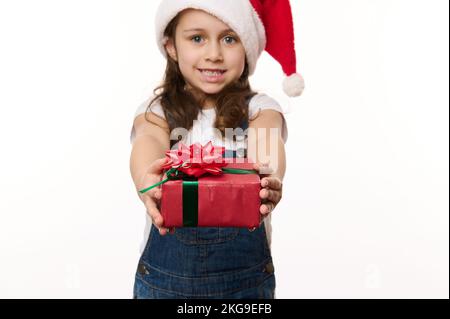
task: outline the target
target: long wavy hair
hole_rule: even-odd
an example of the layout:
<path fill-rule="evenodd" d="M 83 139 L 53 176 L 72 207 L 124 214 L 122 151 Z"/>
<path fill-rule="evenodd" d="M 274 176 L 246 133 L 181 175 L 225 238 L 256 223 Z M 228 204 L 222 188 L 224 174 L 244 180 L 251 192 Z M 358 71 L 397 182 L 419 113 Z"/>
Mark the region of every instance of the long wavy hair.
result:
<path fill-rule="evenodd" d="M 225 135 L 225 128 L 238 128 L 242 122 L 249 120 L 248 103 L 253 96 L 258 94 L 251 89 L 248 77 L 249 73 L 247 59 L 245 62 L 245 68 L 240 78 L 232 83 L 229 84 L 217 94 L 206 94 L 195 88 L 188 90 L 185 89 L 186 83 L 177 62 L 168 55 L 166 68 L 164 78 L 161 85 L 155 88 L 153 92 L 155 96 L 150 102 L 146 111 L 146 121 L 151 122 L 147 117 L 147 113 L 155 101 L 159 100 L 169 127 L 169 134 L 175 128 L 180 127 L 190 130 L 193 125 L 193 121 L 197 120 L 198 114 L 201 110 L 204 103 L 208 97 L 215 102 L 216 114 L 216 119 L 214 125 L 221 133 L 223 138 Z M 163 34 L 174 41 L 176 29 L 181 15 L 181 11 L 168 25 Z"/>

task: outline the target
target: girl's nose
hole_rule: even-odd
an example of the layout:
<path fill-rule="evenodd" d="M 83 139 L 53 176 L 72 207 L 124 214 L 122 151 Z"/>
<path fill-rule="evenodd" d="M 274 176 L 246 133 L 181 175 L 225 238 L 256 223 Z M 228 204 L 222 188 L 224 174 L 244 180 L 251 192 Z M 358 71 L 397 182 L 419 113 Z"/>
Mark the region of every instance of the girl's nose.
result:
<path fill-rule="evenodd" d="M 220 45 L 219 43 L 214 42 L 209 45 L 208 46 L 206 54 L 206 60 L 214 61 L 221 60 L 223 59 L 221 46 Z"/>

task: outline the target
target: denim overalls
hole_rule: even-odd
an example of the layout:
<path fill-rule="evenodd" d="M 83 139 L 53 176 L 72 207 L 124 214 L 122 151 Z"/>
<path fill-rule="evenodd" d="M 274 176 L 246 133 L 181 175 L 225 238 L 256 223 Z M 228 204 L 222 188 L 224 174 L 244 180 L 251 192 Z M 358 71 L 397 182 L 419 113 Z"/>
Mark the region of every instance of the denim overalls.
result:
<path fill-rule="evenodd" d="M 268 243 L 264 222 L 253 231 L 245 228 L 193 227 L 176 228 L 174 233 L 161 236 L 156 227 L 152 224 L 148 240 L 140 258 L 136 272 L 133 295 L 134 299 L 192 299 L 196 298 L 207 299 L 275 299 L 275 276 L 271 253 Z M 224 157 L 237 157 L 236 151 L 226 150 Z M 242 123 L 241 127 L 245 130 L 249 123 Z"/>

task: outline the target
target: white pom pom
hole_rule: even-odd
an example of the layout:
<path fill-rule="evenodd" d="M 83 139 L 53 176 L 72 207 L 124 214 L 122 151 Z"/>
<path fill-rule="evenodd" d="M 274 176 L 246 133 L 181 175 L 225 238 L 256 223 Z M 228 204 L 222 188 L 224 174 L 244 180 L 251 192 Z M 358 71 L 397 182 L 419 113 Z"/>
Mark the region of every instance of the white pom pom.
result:
<path fill-rule="evenodd" d="M 301 95 L 303 91 L 305 86 L 303 77 L 299 74 L 295 73 L 285 78 L 283 82 L 283 89 L 286 94 L 290 97 L 294 97 L 299 96 Z"/>

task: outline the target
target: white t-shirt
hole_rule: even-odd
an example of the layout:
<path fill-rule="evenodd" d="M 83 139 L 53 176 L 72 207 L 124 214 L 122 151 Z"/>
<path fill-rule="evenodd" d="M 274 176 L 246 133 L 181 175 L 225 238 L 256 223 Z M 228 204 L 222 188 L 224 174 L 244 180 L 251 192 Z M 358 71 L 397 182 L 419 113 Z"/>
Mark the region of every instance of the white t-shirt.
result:
<path fill-rule="evenodd" d="M 214 145 L 222 146 L 229 150 L 238 150 L 243 147 L 245 148 L 245 141 L 233 141 L 227 138 L 223 139 L 218 132 L 213 130 L 216 114 L 215 108 L 201 110 L 198 115 L 197 119 L 194 123 L 193 127 L 187 132 L 179 132 L 170 138 L 177 140 L 178 135 L 184 136 L 180 141 L 189 146 L 194 143 L 200 143 L 204 145 L 211 140 Z M 252 97 L 249 104 L 249 118 L 253 118 L 260 110 L 272 109 L 282 113 L 283 123 L 281 136 L 285 144 L 288 137 L 287 123 L 284 116 L 284 112 L 280 105 L 272 98 L 264 94 L 260 93 Z M 140 248 L 141 253 L 142 253 L 148 238 L 152 222 L 150 217 L 146 212 L 146 224 L 144 232 L 144 239 Z M 264 225 L 266 229 L 269 248 L 271 246 L 272 233 L 271 220 L 271 214 L 264 220 Z M 140 104 L 135 113 L 135 117 L 146 112 L 148 106 L 153 97 L 150 97 Z M 149 110 L 164 119 L 165 117 L 162 107 L 157 100 Z M 131 130 L 130 140 L 131 144 L 134 142 L 135 135 L 134 126 Z"/>

